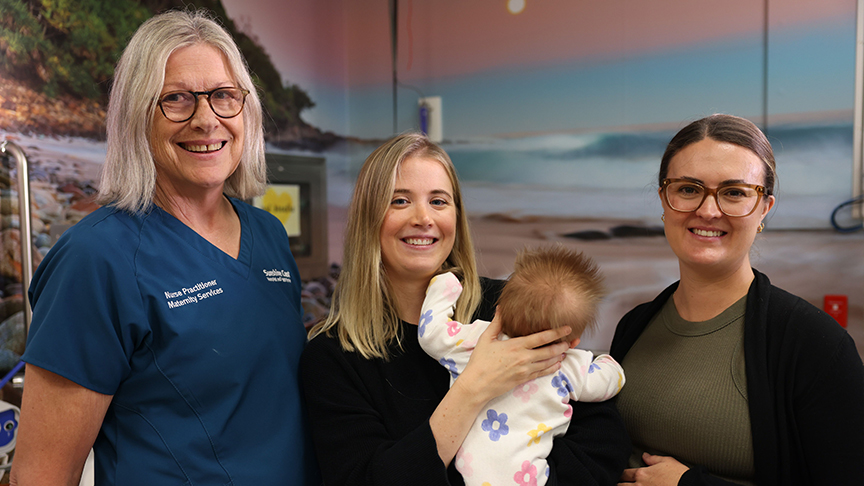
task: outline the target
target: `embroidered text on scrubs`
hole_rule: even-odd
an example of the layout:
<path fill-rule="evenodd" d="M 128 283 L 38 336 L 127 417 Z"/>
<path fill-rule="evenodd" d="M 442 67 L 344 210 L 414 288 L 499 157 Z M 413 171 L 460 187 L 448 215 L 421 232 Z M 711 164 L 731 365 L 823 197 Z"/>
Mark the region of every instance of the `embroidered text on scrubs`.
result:
<path fill-rule="evenodd" d="M 183 288 L 182 290 L 184 294 L 191 294 L 197 292 L 206 288 L 211 287 L 216 285 L 216 279 L 206 282 L 200 282 L 192 287 L 190 288 Z"/>
<path fill-rule="evenodd" d="M 194 295 L 181 300 L 168 301 L 169 308 L 173 309 L 174 308 L 179 307 L 191 303 L 197 303 L 197 299 Z"/>
<path fill-rule="evenodd" d="M 213 296 L 218 295 L 223 293 L 223 289 L 219 287 L 215 287 L 218 282 L 214 279 L 209 281 L 201 281 L 190 287 L 181 287 L 181 289 L 176 291 L 164 291 L 169 309 L 174 309 L 189 304 L 196 304 L 203 300 Z M 205 292 L 200 292 L 206 289 L 210 289 Z"/>
<path fill-rule="evenodd" d="M 292 281 L 290 272 L 287 270 L 282 270 L 274 269 L 272 270 L 263 270 L 263 272 L 268 281 L 275 282 L 285 282 L 289 283 Z"/>

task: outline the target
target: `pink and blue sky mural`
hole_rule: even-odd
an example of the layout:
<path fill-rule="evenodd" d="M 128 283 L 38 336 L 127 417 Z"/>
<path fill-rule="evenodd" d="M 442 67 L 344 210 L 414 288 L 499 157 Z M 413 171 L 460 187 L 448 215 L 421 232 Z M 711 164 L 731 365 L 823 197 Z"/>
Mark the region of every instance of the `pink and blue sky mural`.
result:
<path fill-rule="evenodd" d="M 798 0 L 703 2 L 660 0 L 654 2 L 526 0 L 520 13 L 511 13 L 508 1 L 399 0 L 398 9 L 397 109 L 394 122 L 391 44 L 388 1 L 297 0 L 289 5 L 273 0 L 224 0 L 228 14 L 247 32 L 258 38 L 285 79 L 306 89 L 317 105 L 303 115 L 313 125 L 351 137 L 377 140 L 417 126 L 417 96 L 441 96 L 445 144 L 467 185 L 472 211 L 655 219 L 660 207 L 651 188 L 665 141 L 686 122 L 717 111 L 748 117 L 764 127 L 777 149 L 782 199 L 772 220 L 774 227 L 827 227 L 831 209 L 851 196 L 852 120 L 854 93 L 855 2 L 848 0 L 813 2 Z M 346 204 L 356 169 L 372 148 L 360 146 L 329 153 L 332 204 Z"/>
<path fill-rule="evenodd" d="M 843 112 L 840 117 L 849 120 L 853 97 L 855 3 L 850 0 L 817 2 L 787 0 L 768 2 L 768 56 L 765 52 L 765 3 L 740 0 L 725 2 L 684 2 L 671 0 L 648 2 L 579 2 L 560 0 L 527 0 L 520 14 L 509 13 L 506 0 L 480 2 L 400 0 L 398 79 L 428 95 L 443 97 L 446 135 L 450 139 L 619 127 L 657 123 L 676 125 L 705 113 L 721 111 L 762 118 L 767 59 L 769 124 L 773 115 L 784 121 L 821 117 L 827 112 Z M 308 89 L 318 105 L 307 113 L 308 120 L 322 128 L 361 137 L 385 137 L 392 132 L 392 75 L 388 2 L 296 1 L 289 5 L 273 0 L 225 0 L 226 11 L 262 42 L 283 77 Z M 398 130 L 415 126 L 416 91 L 400 87 Z"/>
<path fill-rule="evenodd" d="M 420 95 L 442 97 L 444 146 L 456 164 L 473 224 L 484 275 L 506 276 L 516 246 L 562 240 L 561 233 L 582 227 L 600 229 L 624 220 L 658 227 L 661 210 L 656 191 L 656 174 L 664 146 L 678 128 L 695 119 L 718 111 L 747 117 L 764 127 L 776 150 L 779 176 L 779 199 L 753 254 L 754 265 L 772 276 L 775 283 L 821 306 L 824 294 L 837 293 L 850 295 L 850 332 L 863 344 L 861 287 L 864 276 L 864 247 L 861 236 L 808 230 L 829 228 L 831 210 L 851 197 L 855 48 L 855 2 L 851 0 L 682 1 L 656 0 L 651 2 L 546 0 L 507 1 L 399 0 L 398 5 L 397 109 L 394 122 L 391 36 L 388 1 L 295 0 L 288 9 L 280 2 L 264 0 L 225 0 L 228 12 L 257 35 L 286 79 L 307 89 L 317 105 L 303 115 L 306 120 L 326 130 L 361 139 L 384 139 L 396 132 L 418 128 L 417 99 Z M 635 304 L 649 299 L 677 278 L 677 263 L 661 238 L 571 243 L 600 260 L 612 291 L 601 312 L 604 329 L 586 344 L 603 349 L 618 318 Z M 331 213 L 343 216 L 359 166 L 375 144 L 349 143 L 326 152 Z M 524 7 L 517 15 L 507 9 L 516 3 Z M 339 241 L 331 247 L 331 259 L 341 248 Z M 329 226 L 337 233 L 339 220 Z"/>

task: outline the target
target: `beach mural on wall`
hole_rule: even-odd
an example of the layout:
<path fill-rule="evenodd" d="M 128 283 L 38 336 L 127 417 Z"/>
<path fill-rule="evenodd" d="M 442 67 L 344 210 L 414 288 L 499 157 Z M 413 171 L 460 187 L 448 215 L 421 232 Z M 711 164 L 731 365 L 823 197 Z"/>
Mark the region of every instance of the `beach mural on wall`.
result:
<path fill-rule="evenodd" d="M 489 206 L 517 214 L 563 214 L 589 217 L 599 210 L 622 217 L 655 220 L 660 208 L 652 203 L 632 204 L 654 181 L 660 154 L 671 135 L 689 121 L 716 112 L 739 114 L 763 126 L 777 149 L 782 199 L 770 222 L 773 228 L 828 228 L 831 209 L 852 196 L 851 167 L 855 29 L 853 1 L 833 1 L 815 6 L 790 0 L 769 2 L 769 36 L 765 37 L 765 3 L 742 0 L 718 3 L 667 1 L 638 5 L 628 2 L 527 1 L 519 14 L 513 15 L 502 2 L 415 1 L 400 1 L 396 132 L 417 127 L 417 94 L 442 96 L 445 144 L 468 185 L 517 187 L 533 194 L 529 197 L 483 197 L 472 210 L 487 213 Z M 389 39 L 377 31 L 386 30 L 387 5 L 373 6 L 352 4 L 344 15 L 364 26 L 379 25 L 379 29 L 348 28 L 348 127 L 352 137 L 382 138 L 393 132 Z M 618 204 L 555 204 L 542 194 L 570 189 L 600 191 L 622 198 Z M 358 162 L 351 160 L 347 180 Z"/>
<path fill-rule="evenodd" d="M 755 265 L 783 286 L 820 306 L 823 293 L 849 294 L 850 332 L 864 333 L 864 241 L 859 233 L 841 237 L 830 231 L 829 216 L 834 207 L 851 197 L 855 6 L 850 0 L 829 0 L 819 3 L 794 0 L 699 2 L 664 0 L 653 2 L 544 0 L 463 2 L 456 0 L 398 0 L 395 110 L 389 1 L 381 0 L 208 0 L 189 3 L 214 9 L 233 30 L 269 99 L 268 151 L 327 157 L 331 261 L 341 261 L 341 224 L 359 166 L 379 142 L 397 132 L 417 128 L 418 96 L 442 96 L 444 146 L 457 165 L 477 240 L 481 267 L 489 277 L 506 277 L 518 246 L 558 241 L 591 250 L 605 270 L 612 293 L 604 311 L 605 330 L 587 345 L 608 346 L 609 330 L 627 308 L 650 298 L 678 277 L 674 259 L 665 250 L 662 236 L 622 237 L 614 230 L 640 228 L 656 235 L 661 210 L 656 192 L 656 174 L 663 148 L 675 131 L 692 120 L 717 111 L 742 115 L 764 127 L 777 151 L 780 196 Z M 85 215 L 104 153 L 101 128 L 107 79 L 101 70 L 98 94 L 56 94 L 37 81 L 31 87 L 10 73 L 9 44 L 0 44 L 7 61 L 0 64 L 0 135 L 22 145 L 34 164 L 34 180 L 64 225 Z M 811 249 L 775 250 L 771 238 L 783 239 L 802 230 L 813 244 L 842 243 L 831 257 L 810 255 Z M 180 1 L 101 2 L 138 13 L 120 26 L 130 33 L 146 16 Z M 20 15 L 42 8 L 39 1 L 1 0 L 21 7 Z M 808 282 L 792 282 L 794 271 L 771 272 L 799 262 Z M 4 276 L 4 298 L 11 299 L 14 276 Z M 4 231 L 15 229 L 15 215 L 5 211 Z M 609 239 L 585 240 L 562 235 L 581 233 Z M 43 211 L 38 217 L 48 229 L 55 221 Z M 93 15 L 118 15 L 114 10 Z"/>
<path fill-rule="evenodd" d="M 291 29 L 298 20 L 287 20 L 287 26 L 271 17 L 278 2 L 272 0 L 226 0 L 226 8 L 244 14 L 246 23 L 267 45 L 281 46 L 273 62 L 287 71 L 300 68 L 322 95 L 307 115 L 323 126 L 359 139 L 382 139 L 418 127 L 418 96 L 441 96 L 445 147 L 457 166 L 478 242 L 480 265 L 492 277 L 505 277 L 511 268 L 516 244 L 541 244 L 553 240 L 602 252 L 618 247 L 605 266 L 612 291 L 604 316 L 606 331 L 589 345 L 608 346 L 609 330 L 631 306 L 651 298 L 678 277 L 675 259 L 642 253 L 642 248 L 621 247 L 626 241 L 618 236 L 598 243 L 562 238 L 563 234 L 624 235 L 637 226 L 654 235 L 661 222 L 656 179 L 660 156 L 670 136 L 690 121 L 718 111 L 747 117 L 764 128 L 774 146 L 779 166 L 779 200 L 753 252 L 754 265 L 775 278 L 775 283 L 821 306 L 824 294 L 849 294 L 850 333 L 863 345 L 864 241 L 860 234 L 840 235 L 830 229 L 831 210 L 852 197 L 852 141 L 854 103 L 855 2 L 832 0 L 590 2 L 526 0 L 513 9 L 512 1 L 400 0 L 397 3 L 396 62 L 393 63 L 389 2 L 306 2 L 298 10 L 327 22 L 344 22 L 328 41 L 314 47 L 319 59 L 345 59 L 344 69 L 321 69 L 316 61 L 298 61 L 308 44 L 308 31 Z M 327 151 L 330 213 L 343 214 L 363 160 L 376 145 L 349 141 Z M 641 238 L 626 240 L 630 246 L 657 245 L 657 239 Z M 331 258 L 338 258 L 339 242 L 331 244 Z M 339 235 L 339 221 L 331 223 L 331 235 Z M 483 246 L 507 240 L 507 248 Z M 340 12 L 335 16 L 322 15 L 324 9 Z"/>

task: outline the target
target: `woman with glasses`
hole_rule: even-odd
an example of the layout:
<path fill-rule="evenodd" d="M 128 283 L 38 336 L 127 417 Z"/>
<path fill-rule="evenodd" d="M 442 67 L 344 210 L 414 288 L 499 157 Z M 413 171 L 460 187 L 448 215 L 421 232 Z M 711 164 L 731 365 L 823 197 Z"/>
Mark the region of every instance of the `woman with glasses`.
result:
<path fill-rule="evenodd" d="M 658 179 L 666 238 L 679 261 L 680 279 L 652 301 L 634 308 L 619 322 L 610 351 L 626 370 L 629 380 L 616 401 L 635 446 L 629 465 L 622 477 L 622 484 L 659 485 L 745 484 L 752 485 L 862 484 L 864 472 L 864 367 L 853 340 L 831 317 L 805 301 L 771 285 L 770 279 L 750 266 L 749 251 L 775 201 L 775 163 L 771 145 L 758 127 L 744 119 L 727 115 L 713 115 L 690 124 L 673 137 L 663 156 Z"/>
<path fill-rule="evenodd" d="M 307 439 L 297 371 L 305 337 L 300 305 L 300 280 L 284 228 L 276 218 L 241 201 L 264 192 L 265 168 L 261 105 L 241 54 L 228 33 L 203 11 L 172 11 L 147 20 L 131 39 L 118 64 L 110 97 L 107 121 L 107 155 L 99 191 L 101 207 L 65 233 L 36 270 L 29 294 L 35 311 L 24 358 L 27 364 L 19 433 L 11 483 L 23 485 L 77 485 L 89 449 L 94 448 L 96 485 L 158 484 L 257 485 L 317 483 L 317 471 Z"/>

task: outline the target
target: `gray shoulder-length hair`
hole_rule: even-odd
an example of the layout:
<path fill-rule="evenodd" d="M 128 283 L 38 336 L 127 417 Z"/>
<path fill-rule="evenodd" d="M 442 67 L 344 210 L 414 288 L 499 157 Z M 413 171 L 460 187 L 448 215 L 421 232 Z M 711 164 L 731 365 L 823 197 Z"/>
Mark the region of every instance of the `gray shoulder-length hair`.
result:
<path fill-rule="evenodd" d="M 238 167 L 226 181 L 224 191 L 229 196 L 246 199 L 259 195 L 265 190 L 266 176 L 261 102 L 243 57 L 229 33 L 205 10 L 175 10 L 156 15 L 143 23 L 130 40 L 116 67 L 114 79 L 110 92 L 107 115 L 107 154 L 102 173 L 97 202 L 132 212 L 147 211 L 152 205 L 156 182 L 155 162 L 150 142 L 153 122 L 157 110 L 157 99 L 164 85 L 165 69 L 169 56 L 178 48 L 201 44 L 213 46 L 222 53 L 230 73 L 240 87 L 249 91 L 242 114 L 244 125 L 244 145 Z"/>

